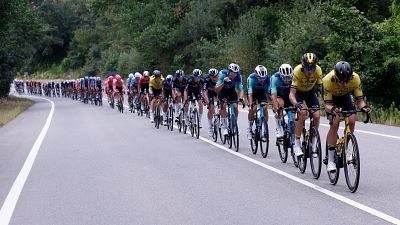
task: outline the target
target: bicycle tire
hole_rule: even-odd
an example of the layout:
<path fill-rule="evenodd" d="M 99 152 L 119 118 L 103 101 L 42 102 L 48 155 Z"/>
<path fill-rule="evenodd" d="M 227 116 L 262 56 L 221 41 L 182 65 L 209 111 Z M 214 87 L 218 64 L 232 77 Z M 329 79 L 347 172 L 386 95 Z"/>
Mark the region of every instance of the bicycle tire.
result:
<path fill-rule="evenodd" d="M 173 107 L 170 107 L 170 113 L 169 118 L 170 116 L 168 123 L 169 121 L 169 130 L 172 131 L 173 131 L 174 119 L 174 111 Z"/>
<path fill-rule="evenodd" d="M 307 166 L 307 152 L 309 151 L 308 146 L 309 148 L 306 138 L 306 130 L 304 127 L 302 133 L 301 145 L 301 149 L 303 153 L 303 155 L 302 156 L 298 156 L 297 159 L 298 163 L 298 167 L 301 173 L 305 173 Z"/>
<path fill-rule="evenodd" d="M 321 149 L 320 136 L 318 130 L 317 133 L 314 138 L 316 138 L 317 144 L 316 143 L 317 150 L 316 148 L 317 157 L 314 157 L 312 149 L 312 147 L 308 148 L 310 149 L 309 155 L 310 161 L 310 165 L 313 176 L 315 179 L 319 179 L 321 171 L 322 159 L 322 153 Z M 313 135 L 313 132 L 316 132 L 314 127 L 313 129 L 312 127 L 313 131 L 310 135 Z M 311 144 L 310 145 L 311 147 Z"/>
<path fill-rule="evenodd" d="M 351 133 L 350 132 L 347 136 L 346 146 L 349 146 L 349 142 L 351 141 L 352 151 L 352 160 L 347 159 L 347 153 L 348 147 L 346 151 L 347 152 L 343 151 L 344 162 L 343 162 L 346 181 L 348 187 L 351 192 L 352 193 L 356 192 L 357 188 L 358 190 L 360 175 L 360 160 L 359 149 L 357 141 L 355 136 Z M 350 177 L 350 168 L 353 168 L 355 172 L 355 176 L 352 180 Z M 350 182 L 353 180 L 354 178 L 354 182 Z"/>
<path fill-rule="evenodd" d="M 232 120 L 233 118 L 232 122 L 233 126 L 232 138 L 233 146 L 236 152 L 240 151 L 239 150 L 239 136 L 237 122 L 235 115 L 234 117 L 233 115 Z"/>
<path fill-rule="evenodd" d="M 215 143 L 218 139 L 218 124 L 217 117 L 214 116 L 213 123 L 213 128 L 212 126 L 213 130 L 213 140 Z"/>
<path fill-rule="evenodd" d="M 183 117 L 182 119 L 182 113 L 180 113 L 178 119 L 177 124 L 179 133 L 183 132 L 182 131 L 182 121 Z"/>
<path fill-rule="evenodd" d="M 265 158 L 267 157 L 269 148 L 269 137 L 268 124 L 266 120 L 264 119 L 259 119 L 263 121 L 260 122 L 259 134 L 260 133 L 259 137 L 260 149 L 262 157 Z M 261 138 L 263 138 L 264 135 L 265 141 Z M 266 132 L 263 134 L 262 130 Z"/>
<path fill-rule="evenodd" d="M 258 117 L 256 117 L 254 121 L 255 121 L 256 127 L 256 128 L 253 133 L 252 136 L 252 140 L 251 138 L 250 143 L 253 155 L 254 154 L 256 154 L 258 149 L 259 135 L 258 129 L 257 127 L 259 122 L 258 121 Z"/>
<path fill-rule="evenodd" d="M 155 121 L 155 126 L 158 130 L 159 129 L 160 123 L 160 108 L 158 104 L 156 107 L 156 114 L 154 119 Z"/>
<path fill-rule="evenodd" d="M 285 163 L 287 162 L 288 152 L 288 148 L 286 142 L 285 144 L 286 140 L 277 140 L 276 143 L 278 150 L 279 155 L 282 162 Z"/>
<path fill-rule="evenodd" d="M 194 123 L 195 121 L 194 125 L 194 129 L 196 138 L 199 139 L 200 131 L 199 116 L 198 112 L 199 111 L 195 110 L 194 115 L 194 121 L 195 119 Z"/>

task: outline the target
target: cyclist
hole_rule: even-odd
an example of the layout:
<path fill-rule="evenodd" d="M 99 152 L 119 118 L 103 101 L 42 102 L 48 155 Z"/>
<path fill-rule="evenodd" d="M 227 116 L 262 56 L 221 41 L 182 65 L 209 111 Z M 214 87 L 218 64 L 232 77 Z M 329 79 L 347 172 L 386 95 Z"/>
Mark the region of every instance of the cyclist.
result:
<path fill-rule="evenodd" d="M 228 135 L 227 124 L 227 113 L 226 108 L 227 105 L 225 101 L 235 102 L 234 105 L 234 109 L 237 119 L 238 117 L 238 104 L 236 103 L 238 99 L 238 95 L 236 91 L 235 85 L 239 91 L 239 99 L 242 103 L 244 94 L 243 89 L 242 79 L 241 75 L 239 71 L 240 69 L 239 65 L 235 64 L 236 63 L 231 63 L 228 68 L 220 71 L 218 77 L 217 83 L 215 89 L 218 94 L 218 98 L 222 103 L 221 109 L 222 131 L 223 135 Z"/>
<path fill-rule="evenodd" d="M 273 105 L 273 111 L 275 112 L 276 126 L 277 126 L 276 135 L 278 138 L 283 137 L 284 133 L 282 126 L 281 127 L 282 121 L 282 115 L 279 114 L 279 109 L 282 107 L 286 108 L 292 105 L 291 104 L 289 98 L 289 93 L 293 75 L 293 70 L 290 64 L 282 64 L 279 69 L 279 71 L 274 74 L 271 79 L 271 98 Z"/>
<path fill-rule="evenodd" d="M 136 101 L 133 103 L 135 103 L 137 107 L 137 110 L 139 110 L 139 98 L 137 97 L 139 92 L 138 91 L 138 85 L 139 81 L 142 76 L 139 72 L 136 72 L 134 75 L 134 77 L 131 82 L 129 87 L 132 92 L 132 99 Z"/>
<path fill-rule="evenodd" d="M 162 81 L 162 94 L 164 102 L 163 105 L 163 125 L 165 126 L 167 125 L 167 121 L 168 103 L 168 99 L 171 98 L 172 98 L 172 82 L 173 76 L 171 75 L 167 75 L 166 79 Z"/>
<path fill-rule="evenodd" d="M 113 90 L 116 96 L 118 93 L 122 99 L 122 103 L 123 105 L 124 99 L 124 93 L 126 89 L 125 83 L 121 76 L 118 74 L 116 74 L 114 79 L 113 82 Z M 124 106 L 120 106 L 122 107 Z"/>
<path fill-rule="evenodd" d="M 145 71 L 144 70 L 143 75 L 139 80 L 138 85 L 138 90 L 140 94 L 141 109 L 142 111 L 146 110 L 144 108 L 145 97 L 148 101 L 148 97 L 147 94 L 149 93 L 149 89 L 150 75 L 149 71 Z"/>
<path fill-rule="evenodd" d="M 254 116 L 257 111 L 257 107 L 254 107 L 253 102 L 258 101 L 259 104 L 263 103 L 267 104 L 264 107 L 264 117 L 268 123 L 268 113 L 267 102 L 268 104 L 267 94 L 270 88 L 270 79 L 268 75 L 267 70 L 264 65 L 259 65 L 255 68 L 255 72 L 249 75 L 247 80 L 248 92 L 248 105 L 249 109 L 248 116 L 248 120 L 247 137 L 250 141 L 252 138 L 252 129 L 254 120 Z"/>
<path fill-rule="evenodd" d="M 304 154 L 301 149 L 300 139 L 307 113 L 303 109 L 303 102 L 304 100 L 308 108 L 318 108 L 320 107 L 319 103 L 314 86 L 316 85 L 320 86 L 322 83 L 322 70 L 317 64 L 318 60 L 316 55 L 313 53 L 305 53 L 302 57 L 301 64 L 295 67 L 290 91 L 289 98 L 291 102 L 296 108 L 300 115 L 298 119 L 295 123 L 295 139 L 294 152 L 296 156 L 300 156 Z M 320 114 L 318 109 L 317 111 L 311 112 L 315 123 L 315 128 L 317 134 L 318 131 L 319 124 L 320 118 Z M 312 145 L 313 153 L 316 148 L 316 138 L 313 138 Z"/>
<path fill-rule="evenodd" d="M 185 78 L 184 71 L 180 69 L 178 69 L 177 71 L 176 69 L 175 75 L 173 79 L 172 84 L 173 92 L 172 90 L 173 97 L 175 101 L 175 106 L 176 118 L 179 118 L 179 103 L 181 102 L 182 98 L 182 96 L 186 87 L 187 79 Z"/>
<path fill-rule="evenodd" d="M 113 76 L 109 76 L 104 82 L 105 91 L 108 97 L 108 103 L 111 103 L 111 98 L 113 98 L 113 82 L 114 78 Z"/>
<path fill-rule="evenodd" d="M 362 89 L 361 88 L 361 81 L 359 75 L 353 72 L 350 64 L 344 61 L 340 61 L 335 65 L 334 69 L 323 78 L 323 89 L 325 105 L 325 109 L 327 113 L 328 118 L 332 123 L 327 135 L 328 155 L 328 161 L 327 170 L 333 173 L 336 169 L 336 165 L 334 161 L 335 148 L 337 139 L 337 134 L 341 117 L 336 116 L 338 112 L 343 111 L 355 110 L 354 102 L 352 93 L 353 93 L 358 106 L 362 110 L 367 113 L 371 113 L 371 107 L 364 102 Z M 349 124 L 351 132 L 354 132 L 355 126 L 356 114 L 349 115 Z M 349 150 L 347 159 L 351 159 L 352 156 Z M 335 115 L 333 122 L 332 120 L 332 115 Z"/>
<path fill-rule="evenodd" d="M 134 74 L 132 73 L 131 72 L 128 76 L 127 80 L 126 81 L 126 85 L 128 89 L 128 97 L 129 111 L 132 111 L 133 110 L 132 95 L 133 94 L 131 88 L 131 82 L 132 82 L 134 78 Z"/>
<path fill-rule="evenodd" d="M 218 70 L 214 68 L 212 68 L 208 71 L 208 75 L 209 76 L 204 79 L 204 83 L 203 92 L 205 104 L 209 105 L 208 106 L 208 114 L 207 114 L 209 126 L 208 134 L 211 138 L 213 135 L 213 123 L 212 119 L 215 112 L 214 100 L 217 96 L 217 94 L 215 90 L 216 83 L 218 78 Z"/>
<path fill-rule="evenodd" d="M 203 108 L 202 95 L 202 91 L 204 80 L 203 82 L 202 75 L 202 71 L 199 69 L 194 69 L 191 76 L 187 79 L 187 82 L 185 90 L 184 95 L 185 106 L 184 111 L 186 115 L 186 121 L 189 121 L 188 108 L 188 101 L 194 97 L 199 107 L 199 123 L 200 129 L 202 126 L 202 118 Z"/>
<path fill-rule="evenodd" d="M 150 106 L 150 122 L 153 123 L 154 123 L 154 112 L 156 107 L 155 104 L 156 98 L 159 97 L 162 91 L 162 87 L 163 79 L 161 72 L 159 70 L 155 70 L 153 71 L 153 75 L 150 79 L 149 86 L 149 93 L 152 98 Z"/>

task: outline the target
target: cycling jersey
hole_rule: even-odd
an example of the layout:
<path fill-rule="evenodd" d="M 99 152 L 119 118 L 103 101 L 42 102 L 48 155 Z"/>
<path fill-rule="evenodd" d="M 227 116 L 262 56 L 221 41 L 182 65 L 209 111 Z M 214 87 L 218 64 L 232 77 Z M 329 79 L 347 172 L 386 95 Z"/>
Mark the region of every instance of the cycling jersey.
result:
<path fill-rule="evenodd" d="M 172 83 L 172 87 L 179 90 L 179 92 L 183 92 L 186 87 L 187 80 L 186 77 L 182 77 L 182 79 L 178 79 L 177 77 L 174 77 Z"/>
<path fill-rule="evenodd" d="M 290 92 L 291 83 L 285 84 L 281 77 L 281 73 L 277 72 L 272 76 L 271 83 L 271 93 L 276 93 L 278 97 L 279 96 L 284 97 L 284 96 L 288 96 Z"/>
<path fill-rule="evenodd" d="M 218 78 L 216 86 L 218 86 L 224 83 L 224 85 L 223 89 L 227 90 L 228 89 L 234 89 L 235 85 L 239 91 L 241 91 L 243 90 L 243 86 L 241 74 L 238 72 L 234 78 L 229 81 L 231 82 L 224 82 L 224 78 L 228 76 L 229 72 L 229 70 L 225 69 L 219 72 Z"/>
<path fill-rule="evenodd" d="M 161 90 L 162 88 L 163 77 L 160 77 L 158 80 L 155 76 L 153 76 L 150 78 L 149 87 L 152 87 L 153 91 L 154 89 Z"/>
<path fill-rule="evenodd" d="M 270 86 L 270 79 L 267 75 L 260 83 L 260 81 L 255 73 L 251 73 L 253 74 L 250 74 L 247 80 L 248 92 L 248 94 L 252 94 L 254 89 L 254 92 L 261 92 L 259 91 L 265 92 L 269 92 Z"/>
<path fill-rule="evenodd" d="M 361 87 L 361 82 L 360 78 L 358 74 L 354 73 L 352 79 L 347 83 L 346 87 L 341 87 L 338 83 L 335 77 L 335 73 L 333 69 L 332 71 L 323 78 L 324 101 L 327 103 L 332 103 L 332 100 L 334 96 L 338 97 L 347 95 L 348 93 L 353 92 L 354 92 L 354 97 L 357 99 L 362 99 L 363 97 L 363 93 Z"/>
<path fill-rule="evenodd" d="M 208 90 L 209 94 L 211 92 L 215 92 L 216 82 L 213 82 L 210 76 L 209 76 L 204 79 L 204 83 L 203 90 Z"/>
<path fill-rule="evenodd" d="M 187 79 L 186 88 L 188 90 L 201 90 L 203 87 L 204 82 L 202 78 L 201 77 L 196 80 L 195 77 L 192 76 Z"/>
<path fill-rule="evenodd" d="M 294 75 L 292 81 L 291 87 L 296 89 L 299 91 L 303 92 L 307 92 L 313 89 L 316 83 L 317 84 L 321 85 L 322 83 L 322 70 L 317 64 L 316 69 L 311 75 L 308 79 L 304 74 L 304 69 L 302 65 L 299 65 L 295 67 L 294 71 Z"/>
<path fill-rule="evenodd" d="M 142 92 L 145 90 L 148 92 L 149 86 L 150 77 L 146 77 L 144 76 L 140 78 L 138 83 L 138 87 L 140 88 Z"/>

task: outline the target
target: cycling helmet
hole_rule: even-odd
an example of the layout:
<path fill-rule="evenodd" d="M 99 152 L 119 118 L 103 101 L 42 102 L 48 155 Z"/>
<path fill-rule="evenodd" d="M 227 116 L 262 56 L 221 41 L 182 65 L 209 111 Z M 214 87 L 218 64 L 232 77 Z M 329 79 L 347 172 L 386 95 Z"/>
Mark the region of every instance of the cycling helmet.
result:
<path fill-rule="evenodd" d="M 291 80 L 293 76 L 293 70 L 290 64 L 282 64 L 279 69 L 280 77 L 281 75 L 282 80 Z"/>
<path fill-rule="evenodd" d="M 171 82 L 173 78 L 173 76 L 171 75 L 167 75 L 166 80 L 167 82 Z"/>
<path fill-rule="evenodd" d="M 143 74 L 144 78 L 145 77 L 151 76 L 150 75 L 149 71 L 144 71 Z"/>
<path fill-rule="evenodd" d="M 115 78 L 118 82 L 119 81 L 123 78 L 118 74 L 116 74 Z"/>
<path fill-rule="evenodd" d="M 193 76 L 197 78 L 200 77 L 201 77 L 202 73 L 203 72 L 199 69 L 194 69 L 193 72 Z"/>
<path fill-rule="evenodd" d="M 340 81 L 345 82 L 346 82 L 352 79 L 352 74 L 353 74 L 351 65 L 347 62 L 343 61 L 341 61 L 337 63 L 334 68 L 336 78 Z"/>
<path fill-rule="evenodd" d="M 267 77 L 268 73 L 267 75 L 267 70 L 265 66 L 261 65 L 259 65 L 255 68 L 255 72 L 258 78 L 263 78 Z"/>
<path fill-rule="evenodd" d="M 211 68 L 208 73 L 210 76 L 217 76 L 218 74 L 218 70 L 214 68 Z"/>
<path fill-rule="evenodd" d="M 317 64 L 318 60 L 317 56 L 313 53 L 306 53 L 302 56 L 301 63 L 302 61 L 302 66 L 306 68 L 310 68 L 314 67 L 315 68 Z"/>
<path fill-rule="evenodd" d="M 115 78 L 113 76 L 109 76 L 108 78 L 109 80 L 113 80 Z"/>
<path fill-rule="evenodd" d="M 177 70 L 176 70 L 175 74 L 177 77 L 184 76 L 184 71 L 180 69 L 179 69 Z"/>
<path fill-rule="evenodd" d="M 134 76 L 133 72 L 132 74 L 131 72 L 129 75 L 129 78 L 133 78 Z"/>
<path fill-rule="evenodd" d="M 134 75 L 134 77 L 138 79 L 141 78 L 142 75 L 138 72 L 137 71 Z"/>
<path fill-rule="evenodd" d="M 228 68 L 229 70 L 236 73 L 239 72 L 240 68 L 238 64 L 232 63 L 228 66 Z"/>
<path fill-rule="evenodd" d="M 154 76 L 159 77 L 161 76 L 161 72 L 158 70 L 154 70 L 153 73 Z"/>

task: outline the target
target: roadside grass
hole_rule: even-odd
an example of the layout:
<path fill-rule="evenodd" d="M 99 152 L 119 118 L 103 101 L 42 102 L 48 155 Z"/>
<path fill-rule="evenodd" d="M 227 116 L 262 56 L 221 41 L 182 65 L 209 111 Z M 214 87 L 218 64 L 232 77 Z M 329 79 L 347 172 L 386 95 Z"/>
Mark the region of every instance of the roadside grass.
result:
<path fill-rule="evenodd" d="M 33 101 L 32 101 L 28 99 L 15 97 L 14 96 L 10 96 L 5 98 L 0 98 L 0 128 L 8 122 L 15 118 L 21 113 L 31 106 L 32 104 L 33 106 Z"/>

